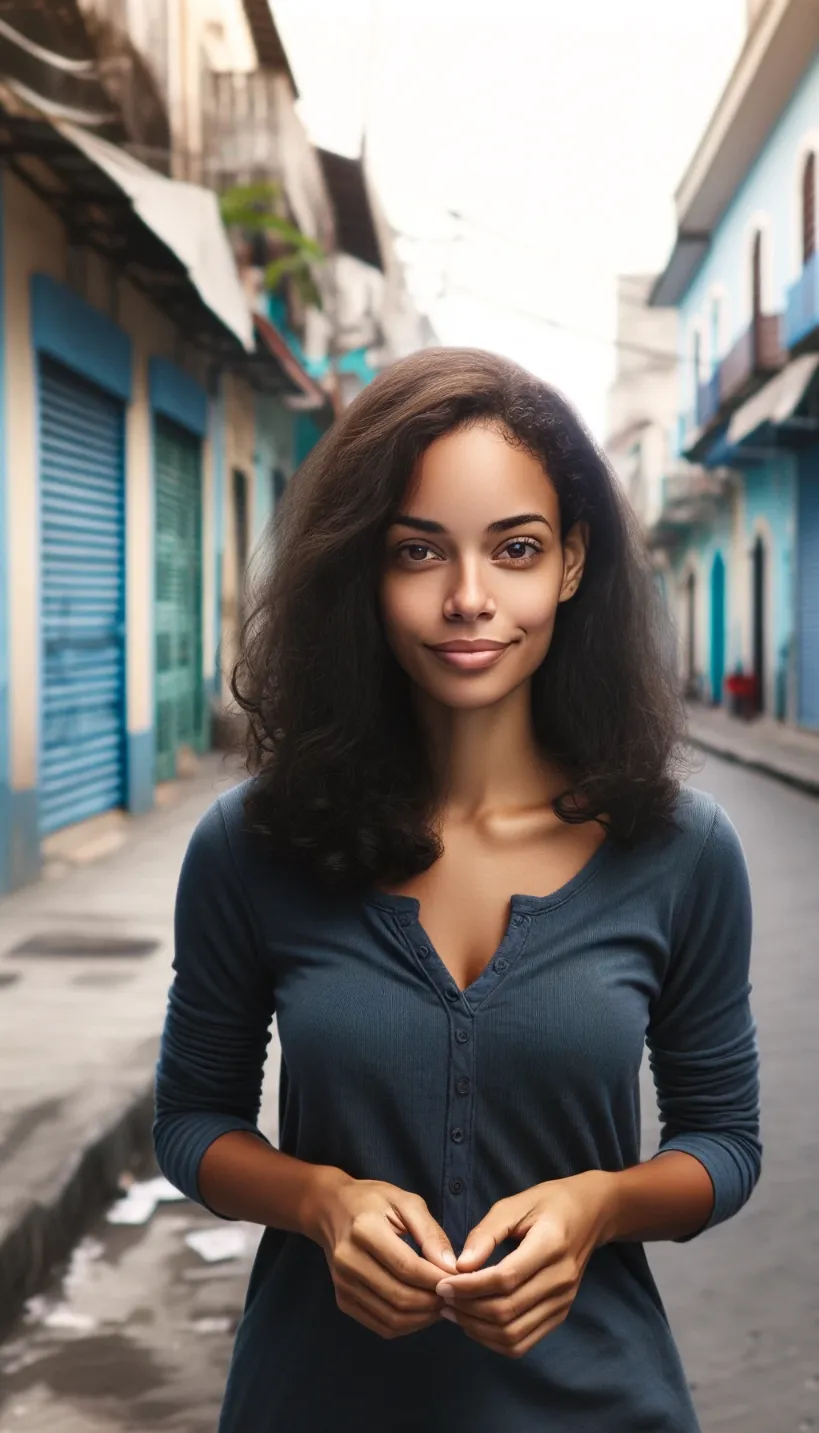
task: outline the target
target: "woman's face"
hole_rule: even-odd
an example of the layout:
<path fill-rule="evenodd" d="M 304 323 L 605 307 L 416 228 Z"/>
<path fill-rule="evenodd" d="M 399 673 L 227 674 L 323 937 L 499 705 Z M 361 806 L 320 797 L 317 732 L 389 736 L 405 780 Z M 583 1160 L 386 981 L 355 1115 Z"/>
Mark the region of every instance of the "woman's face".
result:
<path fill-rule="evenodd" d="M 471 709 L 494 705 L 531 677 L 549 651 L 558 605 L 573 595 L 581 579 L 585 554 L 585 531 L 578 524 L 561 543 L 558 495 L 537 459 L 508 441 L 499 427 L 487 425 L 458 430 L 438 438 L 421 457 L 400 514 L 388 530 L 381 591 L 382 608 L 388 640 L 396 658 L 415 684 L 431 698 L 450 708 Z"/>

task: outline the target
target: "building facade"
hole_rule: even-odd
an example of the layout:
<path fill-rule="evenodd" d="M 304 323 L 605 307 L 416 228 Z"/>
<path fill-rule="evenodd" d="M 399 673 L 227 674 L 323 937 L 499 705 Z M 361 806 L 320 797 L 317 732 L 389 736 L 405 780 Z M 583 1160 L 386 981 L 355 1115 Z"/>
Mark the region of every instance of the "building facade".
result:
<path fill-rule="evenodd" d="M 739 684 L 756 712 L 819 730 L 819 488 L 817 484 L 819 329 L 815 220 L 819 163 L 819 10 L 808 0 L 762 0 L 749 8 L 749 33 L 732 75 L 677 192 L 678 237 L 667 267 L 653 288 L 651 303 L 677 309 L 680 327 L 680 411 L 660 514 L 650 529 L 653 543 L 665 553 L 680 636 L 682 672 L 690 694 L 718 704 Z"/>
<path fill-rule="evenodd" d="M 0 451 L 0 894 L 36 878 L 49 856 L 65 857 L 76 841 L 105 841 L 155 802 L 158 789 L 195 769 L 197 758 L 219 738 L 229 704 L 228 680 L 247 610 L 251 562 L 288 480 L 344 404 L 379 368 L 380 311 L 400 288 L 396 272 L 388 284 L 361 165 L 337 194 L 327 180 L 327 158 L 310 143 L 296 112 L 296 85 L 265 0 L 139 0 L 70 0 L 58 7 L 34 7 L 7 5 L 0 50 Z M 225 230 L 219 206 L 223 190 L 251 178 L 271 179 L 280 187 L 286 220 L 323 251 L 313 274 L 321 303 L 312 304 L 289 283 L 269 293 L 247 235 Z M 372 275 L 376 322 L 369 329 L 368 286 Z"/>

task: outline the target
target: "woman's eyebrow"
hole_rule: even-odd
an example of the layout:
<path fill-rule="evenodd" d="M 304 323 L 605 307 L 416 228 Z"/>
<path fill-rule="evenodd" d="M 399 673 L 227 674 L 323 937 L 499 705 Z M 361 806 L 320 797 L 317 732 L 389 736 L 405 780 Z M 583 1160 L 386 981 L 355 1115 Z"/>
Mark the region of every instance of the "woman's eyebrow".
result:
<path fill-rule="evenodd" d="M 551 529 L 551 523 L 540 513 L 525 513 L 504 518 L 490 524 L 487 528 L 487 532 L 495 533 L 504 532 L 526 524 L 536 522 L 541 523 Z M 421 532 L 441 534 L 446 533 L 446 529 L 444 525 L 436 521 L 404 514 L 398 514 L 393 521 L 394 525 L 406 526 Z"/>

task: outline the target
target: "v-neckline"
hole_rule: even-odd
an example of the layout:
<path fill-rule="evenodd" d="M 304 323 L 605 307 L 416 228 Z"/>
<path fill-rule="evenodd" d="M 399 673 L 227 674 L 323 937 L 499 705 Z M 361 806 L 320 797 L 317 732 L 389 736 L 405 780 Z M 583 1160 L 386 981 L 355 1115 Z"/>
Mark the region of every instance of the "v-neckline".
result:
<path fill-rule="evenodd" d="M 395 914 L 405 936 L 412 928 L 414 936 L 408 941 L 429 975 L 437 975 L 433 982 L 436 986 L 444 985 L 444 998 L 452 1003 L 454 998 L 465 1002 L 467 1007 L 474 1010 L 509 971 L 523 947 L 534 915 L 557 907 L 569 900 L 593 877 L 608 855 L 612 846 L 611 838 L 607 835 L 585 864 L 566 882 L 547 896 L 535 896 L 519 893 L 511 894 L 506 925 L 500 942 L 477 977 L 465 987 L 460 987 L 422 923 L 420 897 L 389 891 L 373 886 L 364 895 L 365 902 Z"/>

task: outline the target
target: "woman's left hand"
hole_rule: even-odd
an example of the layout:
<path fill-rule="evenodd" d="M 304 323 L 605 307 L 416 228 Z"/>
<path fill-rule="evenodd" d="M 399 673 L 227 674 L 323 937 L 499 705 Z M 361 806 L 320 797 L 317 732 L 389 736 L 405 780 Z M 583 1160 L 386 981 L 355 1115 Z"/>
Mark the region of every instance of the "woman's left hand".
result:
<path fill-rule="evenodd" d="M 597 1170 L 589 1173 L 545 1183 L 498 1202 L 470 1233 L 458 1262 L 458 1273 L 443 1278 L 436 1291 L 448 1304 L 441 1317 L 449 1318 L 479 1343 L 510 1358 L 520 1358 L 542 1338 L 565 1320 L 573 1303 L 590 1256 L 604 1240 L 611 1197 L 611 1176 Z M 507 1238 L 521 1239 L 519 1247 L 493 1267 L 482 1268 L 496 1247 Z"/>

